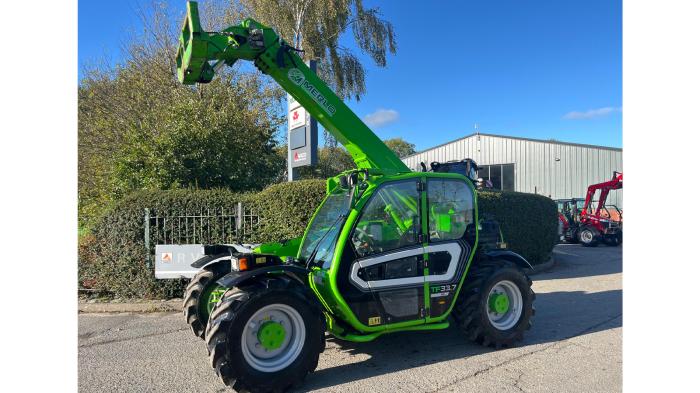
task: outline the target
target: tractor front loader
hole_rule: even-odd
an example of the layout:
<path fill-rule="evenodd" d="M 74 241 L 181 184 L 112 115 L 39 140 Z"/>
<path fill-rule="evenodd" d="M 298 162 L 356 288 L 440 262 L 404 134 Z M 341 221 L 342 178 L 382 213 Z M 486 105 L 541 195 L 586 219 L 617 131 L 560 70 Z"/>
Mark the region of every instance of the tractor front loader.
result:
<path fill-rule="evenodd" d="M 570 230 L 575 231 L 575 237 L 581 245 L 588 247 L 593 247 L 598 245 L 601 241 L 605 244 L 611 246 L 619 246 L 622 242 L 622 229 L 621 214 L 617 215 L 617 218 L 612 217 L 606 207 L 606 201 L 610 191 L 623 188 L 623 173 L 614 171 L 611 180 L 589 186 L 587 192 L 584 204 L 578 215 L 576 224 Z M 599 190 L 600 194 L 594 208 L 594 197 Z"/>
<path fill-rule="evenodd" d="M 234 389 L 260 392 L 281 391 L 301 382 L 308 373 L 314 371 L 325 345 L 325 331 L 342 340 L 368 342 L 386 333 L 446 329 L 453 320 L 474 342 L 497 348 L 515 345 L 530 326 L 535 296 L 525 269 L 532 268 L 525 258 L 507 249 L 499 236 L 487 236 L 480 219 L 474 183 L 465 174 L 434 171 L 412 172 L 304 63 L 295 50 L 271 29 L 249 18 L 220 32 L 203 32 L 199 22 L 196 2 L 189 2 L 177 54 L 178 78 L 183 84 L 210 83 L 217 69 L 240 60 L 250 61 L 305 107 L 350 153 L 357 167 L 327 179 L 327 194 L 299 239 L 263 244 L 252 250 L 226 245 L 206 245 L 206 256 L 192 265 L 201 270 L 186 289 L 185 313 L 194 333 L 206 340 L 211 365 L 224 383 Z"/>

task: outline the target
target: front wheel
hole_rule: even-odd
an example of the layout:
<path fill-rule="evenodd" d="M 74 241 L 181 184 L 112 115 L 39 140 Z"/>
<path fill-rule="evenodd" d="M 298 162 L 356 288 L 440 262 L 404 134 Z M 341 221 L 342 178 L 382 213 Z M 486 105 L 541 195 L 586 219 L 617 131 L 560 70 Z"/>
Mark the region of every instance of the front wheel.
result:
<path fill-rule="evenodd" d="M 598 231 L 591 227 L 588 226 L 581 229 L 578 234 L 578 239 L 582 246 L 587 247 L 596 247 L 601 237 Z"/>
<path fill-rule="evenodd" d="M 453 317 L 469 339 L 485 346 L 491 346 L 497 348 L 512 346 L 523 338 L 524 331 L 531 327 L 531 319 L 535 312 L 533 305 L 535 295 L 531 288 L 532 281 L 520 270 L 511 263 L 506 261 L 494 260 L 496 261 L 482 261 L 469 272 L 463 289 L 460 294 L 453 312 Z"/>
<path fill-rule="evenodd" d="M 280 392 L 302 381 L 307 374 L 315 370 L 319 357 L 325 346 L 324 332 L 325 328 L 323 316 L 310 291 L 300 284 L 280 278 L 255 282 L 248 286 L 229 289 L 212 313 L 207 330 L 206 341 L 212 366 L 224 383 L 238 391 L 263 392 Z"/>

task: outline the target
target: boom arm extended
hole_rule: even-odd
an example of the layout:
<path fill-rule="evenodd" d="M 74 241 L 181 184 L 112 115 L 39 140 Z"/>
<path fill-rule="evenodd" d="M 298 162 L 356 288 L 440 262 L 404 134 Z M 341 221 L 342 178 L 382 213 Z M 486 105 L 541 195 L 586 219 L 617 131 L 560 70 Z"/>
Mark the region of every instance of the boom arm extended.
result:
<path fill-rule="evenodd" d="M 187 1 L 187 14 L 179 41 L 177 56 L 178 79 L 184 84 L 207 83 L 211 81 L 219 67 L 226 65 L 231 66 L 239 59 L 252 61 L 260 71 L 271 76 L 283 89 L 291 95 L 347 149 L 359 169 L 378 169 L 387 174 L 391 173 L 410 172 L 410 170 L 343 102 L 303 61 L 296 53 L 295 49 L 279 37 L 274 30 L 251 19 L 246 19 L 239 25 L 229 27 L 220 32 L 205 32 L 201 29 L 196 1 Z"/>

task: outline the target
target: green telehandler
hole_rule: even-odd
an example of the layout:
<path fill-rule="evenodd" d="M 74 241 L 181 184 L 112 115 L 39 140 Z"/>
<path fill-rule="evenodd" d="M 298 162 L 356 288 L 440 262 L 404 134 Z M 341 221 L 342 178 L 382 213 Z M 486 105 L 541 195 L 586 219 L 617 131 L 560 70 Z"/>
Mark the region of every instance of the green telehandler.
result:
<path fill-rule="evenodd" d="M 191 266 L 201 269 L 186 289 L 184 312 L 194 333 L 206 341 L 212 367 L 225 384 L 237 390 L 258 392 L 281 391 L 299 383 L 318 366 L 319 354 L 324 350 L 326 332 L 339 339 L 365 343 L 390 332 L 447 329 L 452 319 L 476 343 L 497 348 L 515 345 L 531 325 L 535 295 L 525 271 L 532 266 L 521 256 L 507 249 L 498 236 L 499 226 L 480 222 L 474 183 L 466 174 L 434 171 L 413 172 L 307 67 L 294 49 L 271 29 L 251 19 L 216 33 L 201 30 L 196 2 L 189 2 L 177 54 L 178 79 L 184 84 L 207 83 L 213 79 L 218 68 L 242 60 L 252 61 L 260 71 L 270 76 L 347 148 L 357 167 L 327 180 L 327 195 L 313 216 L 301 238 L 264 244 L 246 251 L 235 245 L 205 245 L 205 256 Z"/>

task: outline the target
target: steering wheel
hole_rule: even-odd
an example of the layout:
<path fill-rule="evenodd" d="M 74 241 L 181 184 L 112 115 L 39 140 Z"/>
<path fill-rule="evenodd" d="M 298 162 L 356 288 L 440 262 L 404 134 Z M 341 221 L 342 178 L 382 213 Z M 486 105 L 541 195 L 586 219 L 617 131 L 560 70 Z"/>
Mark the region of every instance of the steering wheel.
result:
<path fill-rule="evenodd" d="M 355 234 L 354 238 L 355 247 L 357 251 L 364 255 L 375 249 L 374 237 L 370 234 L 363 228 L 358 225 L 355 229 Z"/>

